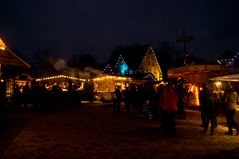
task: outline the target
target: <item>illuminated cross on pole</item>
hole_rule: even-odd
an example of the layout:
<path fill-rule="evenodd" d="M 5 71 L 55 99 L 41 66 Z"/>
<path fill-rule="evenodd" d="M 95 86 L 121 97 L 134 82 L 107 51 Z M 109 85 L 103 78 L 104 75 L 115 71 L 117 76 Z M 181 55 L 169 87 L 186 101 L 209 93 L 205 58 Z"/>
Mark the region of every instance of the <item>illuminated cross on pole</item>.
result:
<path fill-rule="evenodd" d="M 186 43 L 192 41 L 193 39 L 193 37 L 189 36 L 188 37 L 183 29 L 183 35 L 177 39 L 176 38 L 176 42 L 182 42 L 183 44 L 184 59 L 184 65 L 187 65 L 188 64 L 188 60 L 189 54 L 186 47 Z"/>

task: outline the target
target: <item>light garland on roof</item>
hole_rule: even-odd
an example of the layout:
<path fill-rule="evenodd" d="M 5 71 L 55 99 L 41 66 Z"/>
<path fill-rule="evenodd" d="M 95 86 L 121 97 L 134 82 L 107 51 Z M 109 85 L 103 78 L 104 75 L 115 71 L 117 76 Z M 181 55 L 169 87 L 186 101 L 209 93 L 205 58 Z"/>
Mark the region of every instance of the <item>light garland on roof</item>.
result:
<path fill-rule="evenodd" d="M 103 73 L 105 73 L 114 74 L 112 69 L 108 63 L 107 66 L 104 68 Z"/>
<path fill-rule="evenodd" d="M 85 79 L 78 78 L 64 75 L 56 75 L 58 76 L 53 76 L 41 78 L 36 79 L 37 82 L 48 80 L 51 80 L 61 78 L 69 79 L 74 80 L 85 81 Z"/>
<path fill-rule="evenodd" d="M 157 80 L 161 80 L 162 78 L 162 72 L 160 67 L 156 56 L 152 48 L 153 47 L 149 47 L 142 61 L 141 62 L 140 67 L 139 65 L 138 71 L 141 72 L 140 69 L 142 69 L 143 64 L 146 59 L 149 53 L 150 54 L 151 54 L 155 60 L 156 62 L 157 67 L 159 70 L 159 78 L 158 76 Z M 153 72 L 152 73 L 155 77 L 155 73 Z M 149 65 L 151 66 L 150 63 Z"/>

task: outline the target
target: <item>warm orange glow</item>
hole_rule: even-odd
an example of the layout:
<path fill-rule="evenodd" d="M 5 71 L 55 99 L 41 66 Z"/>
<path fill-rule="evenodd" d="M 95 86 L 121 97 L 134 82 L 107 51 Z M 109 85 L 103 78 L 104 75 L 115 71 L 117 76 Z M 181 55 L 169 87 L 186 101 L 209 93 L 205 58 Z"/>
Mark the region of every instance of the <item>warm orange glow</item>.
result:
<path fill-rule="evenodd" d="M 98 77 L 93 79 L 94 85 L 94 91 L 97 92 L 113 92 L 115 91 L 115 87 L 118 86 L 119 86 L 121 90 L 125 90 L 126 88 L 129 84 L 131 80 L 131 78 L 118 76 L 101 76 L 103 77 Z"/>
<path fill-rule="evenodd" d="M 6 46 L 0 37 L 0 48 L 1 50 L 5 50 L 6 48 Z"/>
<path fill-rule="evenodd" d="M 214 83 L 218 89 L 219 88 L 222 86 L 222 82 L 219 81 Z"/>
<path fill-rule="evenodd" d="M 149 46 L 148 50 L 145 55 L 141 63 L 138 71 L 141 72 L 145 73 L 149 73 L 149 72 L 153 74 L 153 75 L 157 80 L 158 81 L 162 80 L 163 74 L 162 76 L 162 71 L 160 67 L 156 56 L 151 46 L 150 48 Z"/>
<path fill-rule="evenodd" d="M 72 79 L 73 80 L 85 81 L 85 79 L 82 79 L 74 77 L 63 75 L 57 75 L 59 76 L 54 76 L 46 77 L 37 79 L 35 80 L 39 82 L 40 81 L 55 79 L 60 78 Z"/>
<path fill-rule="evenodd" d="M 189 90 L 192 94 L 192 96 L 190 100 L 190 105 L 199 106 L 200 105 L 199 98 L 199 87 L 196 85 L 194 84 L 190 86 Z"/>
<path fill-rule="evenodd" d="M 118 76 L 104 76 L 102 77 L 98 77 L 93 79 L 93 81 L 98 81 L 111 80 L 117 80 L 122 81 L 131 80 L 131 78 Z"/>
<path fill-rule="evenodd" d="M 199 98 L 199 87 L 197 86 L 195 86 L 195 95 L 196 99 L 195 102 L 198 107 L 200 105 Z"/>

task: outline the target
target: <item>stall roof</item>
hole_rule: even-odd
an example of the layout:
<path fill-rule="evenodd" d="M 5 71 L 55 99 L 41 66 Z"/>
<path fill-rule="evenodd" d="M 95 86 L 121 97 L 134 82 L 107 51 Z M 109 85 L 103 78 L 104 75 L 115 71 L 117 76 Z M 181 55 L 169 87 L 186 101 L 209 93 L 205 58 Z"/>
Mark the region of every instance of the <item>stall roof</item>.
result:
<path fill-rule="evenodd" d="M 9 49 L 8 48 L 4 43 L 0 37 L 0 64 L 4 64 L 9 65 L 17 66 L 21 67 L 30 68 L 30 65 L 23 60 L 15 54 Z"/>
<path fill-rule="evenodd" d="M 212 78 L 208 79 L 210 80 L 217 81 L 228 81 L 235 82 L 239 82 L 239 74 L 232 74 L 230 75 L 220 76 Z"/>
<path fill-rule="evenodd" d="M 208 79 L 219 76 L 220 75 L 224 75 L 228 72 L 228 68 L 227 67 L 222 65 L 217 65 L 202 64 L 198 65 L 190 65 L 173 68 L 168 70 L 168 77 L 171 78 L 179 78 L 177 77 L 183 78 L 188 82 L 198 83 L 202 83 L 207 81 Z"/>

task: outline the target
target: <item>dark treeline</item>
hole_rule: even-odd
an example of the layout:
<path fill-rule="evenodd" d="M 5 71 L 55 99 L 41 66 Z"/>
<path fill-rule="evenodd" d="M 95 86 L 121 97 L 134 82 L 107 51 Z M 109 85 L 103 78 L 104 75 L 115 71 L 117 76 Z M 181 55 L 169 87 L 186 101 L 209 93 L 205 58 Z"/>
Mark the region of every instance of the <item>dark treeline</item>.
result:
<path fill-rule="evenodd" d="M 54 52 L 54 50 L 46 49 L 39 50 L 35 52 L 31 58 L 24 56 L 19 49 L 14 49 L 14 52 L 21 57 L 27 60 L 31 66 L 31 69 L 26 71 L 33 76 L 37 76 L 41 77 L 44 76 L 48 76 L 61 73 L 66 69 L 57 62 L 62 59 L 61 65 L 65 65 L 65 66 L 73 68 L 77 68 L 84 71 L 84 68 L 89 67 L 101 70 L 108 64 L 114 67 L 116 61 L 120 54 L 124 57 L 127 56 L 127 59 L 134 59 L 126 64 L 136 67 L 141 60 L 145 52 L 141 52 L 143 51 L 145 46 L 149 46 L 149 44 L 134 43 L 129 45 L 120 45 L 111 51 L 107 61 L 105 62 L 101 62 L 97 61 L 97 58 L 92 55 L 88 53 L 81 52 L 77 54 L 71 54 L 66 57 L 62 57 Z M 151 45 L 156 55 L 163 73 L 163 76 L 167 77 L 167 70 L 172 67 L 183 66 L 183 51 L 182 47 L 179 48 L 166 41 L 161 41 L 155 45 Z M 194 56 L 189 50 L 189 64 L 198 64 L 213 63 L 202 58 Z M 231 58 L 233 51 L 225 51 L 222 55 L 217 58 L 219 59 L 227 59 Z M 214 63 L 218 59 L 215 59 Z M 54 64 L 58 64 L 58 67 Z M 62 69 L 58 69 L 59 66 Z"/>

